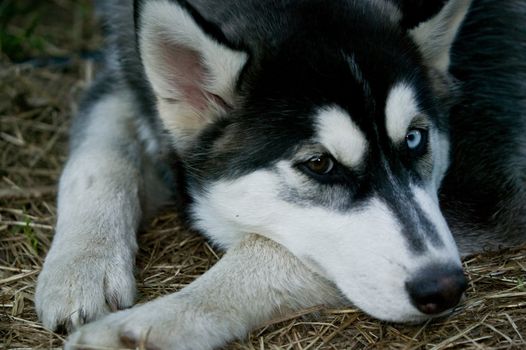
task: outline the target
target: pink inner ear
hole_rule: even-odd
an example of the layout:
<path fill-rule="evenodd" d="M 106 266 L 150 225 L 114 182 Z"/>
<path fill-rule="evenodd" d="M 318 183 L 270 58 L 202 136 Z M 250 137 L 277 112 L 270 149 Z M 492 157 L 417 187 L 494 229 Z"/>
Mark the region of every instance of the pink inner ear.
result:
<path fill-rule="evenodd" d="M 202 111 L 206 111 L 211 101 L 216 101 L 224 103 L 221 97 L 215 95 L 206 90 L 204 85 L 206 77 L 209 73 L 203 62 L 201 55 L 196 51 L 183 45 L 167 41 L 163 39 L 159 46 L 162 53 L 162 69 L 159 70 L 169 84 L 177 94 L 173 99 L 189 104 L 195 109 Z"/>

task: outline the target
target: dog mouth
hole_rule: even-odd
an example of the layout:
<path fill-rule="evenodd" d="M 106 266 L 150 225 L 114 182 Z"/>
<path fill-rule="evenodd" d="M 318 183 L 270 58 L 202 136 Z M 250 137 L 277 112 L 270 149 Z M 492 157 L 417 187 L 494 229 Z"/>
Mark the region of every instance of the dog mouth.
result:
<path fill-rule="evenodd" d="M 434 320 L 448 317 L 462 309 L 459 305 L 465 298 L 464 292 L 467 288 L 467 281 L 460 266 L 452 263 L 448 264 L 434 264 L 426 265 L 417 270 L 406 282 L 396 286 L 392 286 L 393 291 L 389 292 L 389 287 L 377 288 L 379 282 L 375 282 L 364 284 L 352 278 L 352 274 L 342 282 L 333 279 L 327 269 L 312 256 L 306 256 L 301 259 L 308 269 L 320 276 L 326 276 L 339 290 L 345 303 L 350 304 L 373 317 L 384 321 L 405 324 L 420 324 Z M 367 275 L 371 281 L 375 278 L 373 273 Z M 360 290 L 357 296 L 356 290 Z"/>
<path fill-rule="evenodd" d="M 406 321 L 396 322 L 409 325 L 418 325 L 423 323 L 427 323 L 451 317 L 451 316 L 456 314 L 464 308 L 461 304 L 464 299 L 465 301 L 465 296 L 462 296 L 461 300 L 460 300 L 458 305 L 441 312 L 437 314 L 421 314 L 412 318 L 410 318 Z"/>

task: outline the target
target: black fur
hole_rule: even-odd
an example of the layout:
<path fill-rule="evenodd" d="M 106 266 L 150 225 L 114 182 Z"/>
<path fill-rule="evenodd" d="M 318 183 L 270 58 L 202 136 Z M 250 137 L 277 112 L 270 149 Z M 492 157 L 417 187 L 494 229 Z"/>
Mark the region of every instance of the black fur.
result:
<path fill-rule="evenodd" d="M 442 99 L 441 92 L 433 90 L 434 83 L 417 49 L 405 32 L 436 13 L 445 1 L 393 1 L 402 11 L 401 25 L 394 24 L 389 7 L 381 8 L 369 1 L 333 1 L 329 7 L 323 0 L 295 1 L 291 0 L 273 1 L 272 6 L 258 0 L 236 1 L 192 0 L 184 3 L 200 24 L 218 41 L 250 53 L 250 59 L 238 83 L 240 101 L 227 116 L 205 130 L 182 158 L 192 191 L 203 189 L 209 180 L 232 179 L 260 168 L 271 168 L 279 159 L 292 158 L 297 147 L 311 138 L 314 132 L 312 118 L 317 108 L 335 104 L 347 111 L 366 136 L 371 145 L 364 174 L 357 177 L 350 176 L 345 188 L 353 202 L 379 192 L 407 224 L 406 232 L 415 250 L 419 250 L 418 238 L 406 213 L 412 209 L 403 205 L 400 196 L 409 199 L 408 180 L 424 180 L 426 174 L 410 163 L 398 145 L 393 145 L 386 134 L 383 112 L 388 91 L 396 82 L 405 81 L 416 87 L 420 106 L 429 116 L 435 127 L 444 132 L 452 130 L 452 164 L 441 192 L 441 204 L 463 253 L 525 241 L 526 215 L 525 184 L 526 172 L 525 119 L 526 43 L 526 4 L 522 1 L 476 0 L 454 48 L 451 71 L 462 87 L 461 98 L 454 105 L 448 120 L 449 104 Z M 400 183 L 398 187 L 386 181 L 380 165 L 384 160 Z M 355 60 L 370 90 L 365 92 L 363 83 L 349 65 L 349 57 Z M 145 80 L 129 77 L 132 86 L 140 86 Z"/>
<path fill-rule="evenodd" d="M 447 0 L 389 0 L 398 6 L 402 13 L 402 19 L 400 23 L 403 28 L 410 29 L 415 27 L 419 24 L 432 17 L 439 12 L 442 7 L 447 3 Z"/>
<path fill-rule="evenodd" d="M 411 247 L 419 253 L 425 250 L 423 231 L 427 239 L 439 245 L 438 236 L 425 216 L 414 207 L 408 182 L 428 175 L 419 173 L 412 161 L 403 150 L 404 145 L 392 145 L 385 129 L 384 115 L 386 96 L 395 83 L 404 81 L 416 87 L 421 108 L 429 114 L 433 124 L 441 130 L 445 128 L 443 119 L 448 110 L 442 110 L 431 88 L 431 84 L 418 50 L 405 32 L 385 14 L 363 16 L 362 13 L 378 13 L 376 6 L 366 2 L 335 2 L 328 7 L 324 1 L 311 1 L 294 2 L 295 12 L 280 8 L 262 14 L 261 30 L 255 21 L 250 31 L 239 34 L 235 41 L 241 41 L 255 53 L 252 65 L 247 67 L 241 78 L 239 93 L 244 101 L 220 122 L 212 125 L 202 133 L 194 148 L 190 149 L 184 157 L 192 189 L 206 189 L 206 184 L 212 180 L 235 178 L 261 168 L 267 168 L 284 158 L 292 159 L 297 146 L 310 141 L 314 134 L 316 110 L 321 108 L 334 105 L 346 110 L 365 135 L 371 145 L 366 166 L 357 177 L 352 168 L 337 179 L 333 178 L 323 185 L 313 181 L 307 191 L 318 193 L 314 198 L 310 195 L 289 193 L 284 197 L 313 205 L 323 205 L 323 197 L 327 198 L 327 203 L 338 203 L 338 209 L 352 210 L 374 194 L 383 197 L 397 214 Z M 362 73 L 358 78 L 350 65 L 349 59 L 354 59 Z M 386 181 L 388 170 L 400 183 L 394 184 Z M 287 27 L 269 26 L 268 21 L 287 23 Z M 369 85 L 364 89 L 362 79 Z M 349 201 L 337 200 L 343 196 Z M 384 169 L 383 164 L 388 164 L 388 169 Z M 382 43 L 381 50 L 376 43 Z"/>
<path fill-rule="evenodd" d="M 463 93 L 460 102 L 454 106 L 450 116 L 452 148 L 452 163 L 442 189 L 442 202 L 443 210 L 461 248 L 470 247 L 475 250 L 520 244 L 525 240 L 526 228 L 526 2 L 519 0 L 502 1 L 488 0 L 476 0 L 454 47 L 451 73 L 462 82 Z"/>

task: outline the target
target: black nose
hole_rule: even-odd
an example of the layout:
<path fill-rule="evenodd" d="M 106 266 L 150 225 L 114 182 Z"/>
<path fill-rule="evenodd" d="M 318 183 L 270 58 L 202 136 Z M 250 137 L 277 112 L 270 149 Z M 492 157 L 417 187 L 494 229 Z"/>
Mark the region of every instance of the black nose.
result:
<path fill-rule="evenodd" d="M 426 314 L 438 314 L 457 305 L 467 287 L 467 281 L 461 268 L 445 265 L 434 265 L 423 269 L 417 274 L 416 277 L 406 283 L 406 288 L 411 298 L 412 303 L 422 312 Z"/>

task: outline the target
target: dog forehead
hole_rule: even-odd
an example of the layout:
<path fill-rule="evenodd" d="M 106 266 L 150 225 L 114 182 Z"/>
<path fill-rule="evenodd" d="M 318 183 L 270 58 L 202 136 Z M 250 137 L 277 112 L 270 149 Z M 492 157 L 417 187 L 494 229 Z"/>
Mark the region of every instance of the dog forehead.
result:
<path fill-rule="evenodd" d="M 351 167 L 358 167 L 362 162 L 367 151 L 368 145 L 365 135 L 356 124 L 352 121 L 351 117 L 347 112 L 340 108 L 335 106 L 328 106 L 318 110 L 315 119 L 315 129 L 317 140 L 320 143 L 339 161 L 345 165 Z"/>
<path fill-rule="evenodd" d="M 405 82 L 398 82 L 391 87 L 387 95 L 385 107 L 385 125 L 388 135 L 393 142 L 397 143 L 404 140 L 408 129 L 412 121 L 420 112 L 416 93 L 414 87 Z"/>

